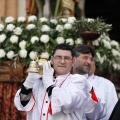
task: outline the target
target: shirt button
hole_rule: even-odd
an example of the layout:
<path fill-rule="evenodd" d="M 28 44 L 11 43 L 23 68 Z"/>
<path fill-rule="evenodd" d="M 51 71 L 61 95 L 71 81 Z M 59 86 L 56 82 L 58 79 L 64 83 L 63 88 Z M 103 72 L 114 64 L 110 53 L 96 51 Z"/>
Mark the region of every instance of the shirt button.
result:
<path fill-rule="evenodd" d="M 48 101 L 45 102 L 48 103 Z"/>
<path fill-rule="evenodd" d="M 45 113 L 43 113 L 43 116 L 45 116 Z"/>

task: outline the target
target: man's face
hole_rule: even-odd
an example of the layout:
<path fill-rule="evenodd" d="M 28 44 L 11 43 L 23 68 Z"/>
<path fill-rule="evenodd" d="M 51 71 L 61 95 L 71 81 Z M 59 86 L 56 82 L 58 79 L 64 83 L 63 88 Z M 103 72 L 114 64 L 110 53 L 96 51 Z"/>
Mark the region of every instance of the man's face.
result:
<path fill-rule="evenodd" d="M 86 74 L 90 71 L 91 65 L 92 60 L 93 62 L 93 58 L 91 53 L 87 54 L 82 54 L 82 53 L 77 57 L 75 58 L 76 60 L 74 67 L 73 68 L 75 69 L 73 69 L 75 73 L 82 74 Z"/>
<path fill-rule="evenodd" d="M 51 57 L 51 61 L 53 65 L 53 67 L 55 70 L 55 75 L 62 75 L 66 74 L 70 72 L 72 67 L 73 67 L 74 61 L 74 59 L 73 59 L 70 51 L 64 50 L 58 50 L 60 49 L 56 50 L 55 54 Z"/>

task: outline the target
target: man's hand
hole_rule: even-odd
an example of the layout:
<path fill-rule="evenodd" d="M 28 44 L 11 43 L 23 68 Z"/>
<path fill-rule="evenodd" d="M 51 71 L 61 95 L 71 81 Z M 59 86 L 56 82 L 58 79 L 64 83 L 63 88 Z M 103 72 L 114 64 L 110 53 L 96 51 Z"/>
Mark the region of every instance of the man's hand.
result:
<path fill-rule="evenodd" d="M 92 86 L 87 79 L 86 81 L 85 79 L 86 83 L 86 90 L 89 92 L 91 92 L 92 88 Z"/>
<path fill-rule="evenodd" d="M 33 86 L 36 81 L 37 80 L 41 78 L 43 76 L 38 73 L 31 73 L 29 72 L 27 77 L 24 83 L 23 84 L 24 86 L 28 88 L 32 88 Z"/>
<path fill-rule="evenodd" d="M 43 67 L 43 84 L 46 89 L 50 86 L 53 85 L 54 85 L 53 78 L 54 69 L 51 67 L 50 61 L 49 61 L 45 63 Z"/>

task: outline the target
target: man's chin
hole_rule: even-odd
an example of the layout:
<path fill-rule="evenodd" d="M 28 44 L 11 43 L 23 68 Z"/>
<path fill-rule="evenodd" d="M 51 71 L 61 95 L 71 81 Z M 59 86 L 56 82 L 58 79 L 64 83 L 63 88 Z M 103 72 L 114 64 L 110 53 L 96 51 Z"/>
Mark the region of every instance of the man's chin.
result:
<path fill-rule="evenodd" d="M 64 75 L 68 73 L 69 72 L 64 71 L 66 72 L 62 71 L 59 71 L 59 75 Z"/>
<path fill-rule="evenodd" d="M 89 69 L 85 69 L 84 72 L 84 74 L 88 74 L 90 70 Z"/>

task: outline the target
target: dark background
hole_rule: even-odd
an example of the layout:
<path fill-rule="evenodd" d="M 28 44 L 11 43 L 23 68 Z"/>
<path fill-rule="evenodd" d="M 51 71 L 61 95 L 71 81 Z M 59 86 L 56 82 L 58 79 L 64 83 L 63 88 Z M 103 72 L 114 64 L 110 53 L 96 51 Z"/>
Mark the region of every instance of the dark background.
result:
<path fill-rule="evenodd" d="M 112 24 L 112 29 L 109 33 L 110 37 L 112 40 L 116 40 L 120 42 L 120 0 L 86 0 L 85 3 L 85 16 L 90 18 L 94 18 L 101 17 L 104 19 L 107 24 Z"/>

